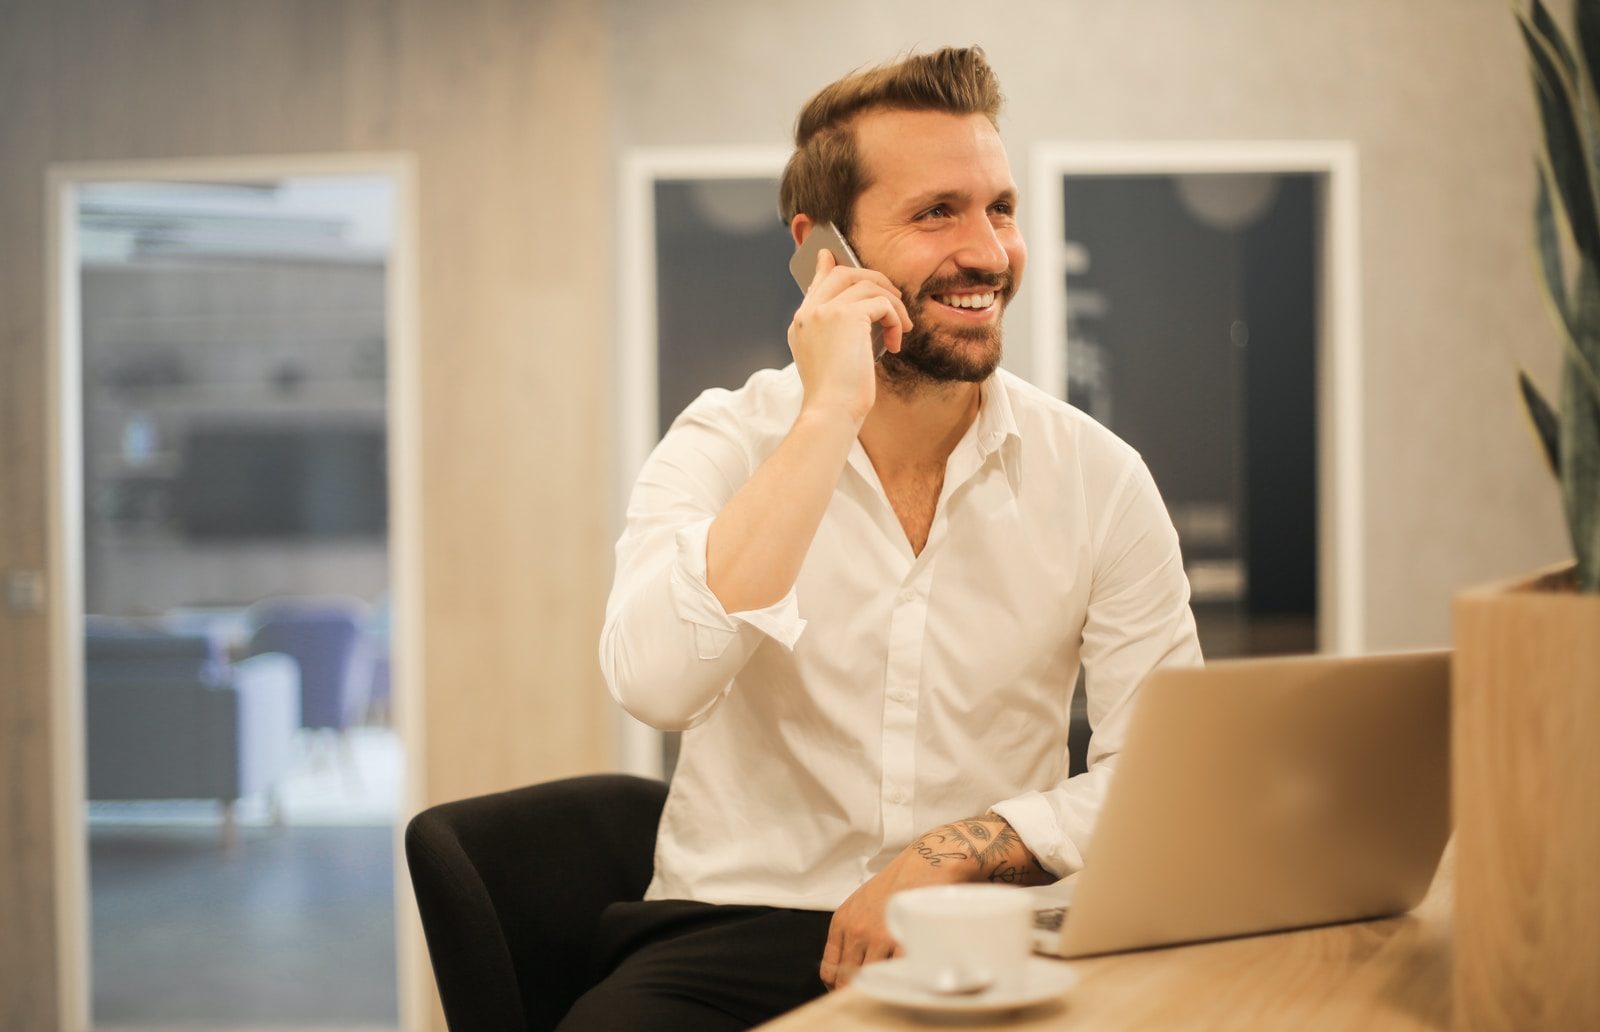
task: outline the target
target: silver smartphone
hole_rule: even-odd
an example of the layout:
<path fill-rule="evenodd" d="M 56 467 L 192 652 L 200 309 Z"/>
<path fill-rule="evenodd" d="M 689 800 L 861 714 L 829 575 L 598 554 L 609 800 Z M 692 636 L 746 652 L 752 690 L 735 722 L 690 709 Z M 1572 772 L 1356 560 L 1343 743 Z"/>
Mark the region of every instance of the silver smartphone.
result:
<path fill-rule="evenodd" d="M 830 251 L 837 263 L 855 268 L 864 267 L 833 223 L 817 223 L 792 257 L 789 264 L 791 273 L 803 293 L 808 291 L 815 272 L 818 252 L 823 249 Z M 886 350 L 884 342 L 884 329 L 881 323 L 875 322 L 871 325 L 874 360 L 881 359 Z"/>

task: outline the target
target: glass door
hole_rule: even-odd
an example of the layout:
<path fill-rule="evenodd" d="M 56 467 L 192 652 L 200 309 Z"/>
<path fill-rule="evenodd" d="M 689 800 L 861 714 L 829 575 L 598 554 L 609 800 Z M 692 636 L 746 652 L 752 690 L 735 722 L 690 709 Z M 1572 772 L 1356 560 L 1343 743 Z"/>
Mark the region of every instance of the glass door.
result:
<path fill-rule="evenodd" d="M 390 312 L 395 184 L 388 176 L 333 175 L 241 181 L 84 182 L 73 190 L 81 381 L 84 808 L 89 891 L 90 1010 L 94 1027 L 396 1027 L 399 1023 L 394 845 L 406 763 L 395 721 L 390 539 Z"/>

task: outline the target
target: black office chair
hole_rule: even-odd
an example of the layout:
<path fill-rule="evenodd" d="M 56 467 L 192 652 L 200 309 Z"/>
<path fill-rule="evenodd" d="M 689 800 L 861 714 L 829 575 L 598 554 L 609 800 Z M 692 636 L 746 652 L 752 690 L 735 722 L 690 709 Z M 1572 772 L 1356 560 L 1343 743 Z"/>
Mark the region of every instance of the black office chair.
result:
<path fill-rule="evenodd" d="M 593 775 L 548 783 L 437 805 L 418 814 L 407 826 L 404 847 L 447 1024 L 453 1032 L 526 1032 L 553 1028 L 590 984 L 590 944 L 601 911 L 612 902 L 640 899 L 651 878 L 657 826 L 668 788 L 662 782 L 624 775 Z"/>

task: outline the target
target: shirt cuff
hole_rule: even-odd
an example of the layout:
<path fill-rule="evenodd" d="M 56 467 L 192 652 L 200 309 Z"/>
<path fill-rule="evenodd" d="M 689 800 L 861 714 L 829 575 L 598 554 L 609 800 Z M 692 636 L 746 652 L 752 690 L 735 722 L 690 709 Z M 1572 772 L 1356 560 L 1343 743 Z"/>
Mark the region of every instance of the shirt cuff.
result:
<path fill-rule="evenodd" d="M 697 653 L 701 660 L 715 659 L 724 653 L 743 625 L 753 627 L 792 651 L 807 622 L 799 616 L 797 596 L 793 586 L 784 597 L 768 607 L 729 614 L 708 586 L 706 568 L 706 545 L 713 518 L 707 518 L 676 531 L 676 560 L 671 576 L 673 604 L 679 617 L 695 626 Z"/>
<path fill-rule="evenodd" d="M 1044 869 L 1058 878 L 1066 877 L 1085 865 L 1080 850 L 1061 830 L 1053 809 L 1041 792 L 1031 792 L 994 805 L 990 810 L 1005 819 Z"/>

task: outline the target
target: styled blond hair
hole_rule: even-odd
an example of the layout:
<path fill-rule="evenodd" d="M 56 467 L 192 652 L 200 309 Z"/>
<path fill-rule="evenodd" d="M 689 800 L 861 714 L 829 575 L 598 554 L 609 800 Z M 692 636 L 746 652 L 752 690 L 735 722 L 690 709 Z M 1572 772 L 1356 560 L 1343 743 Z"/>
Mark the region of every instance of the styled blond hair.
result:
<path fill-rule="evenodd" d="M 979 46 L 960 48 L 946 47 L 929 54 L 913 55 L 892 63 L 853 73 L 823 88 L 800 110 L 794 135 L 796 149 L 783 171 L 778 204 L 786 225 L 800 212 L 819 222 L 834 222 L 842 232 L 849 233 L 853 203 L 869 185 L 862 170 L 855 142 L 854 121 L 863 112 L 874 109 L 943 111 L 954 114 L 984 114 L 996 128 L 1003 101 L 998 81 Z"/>

